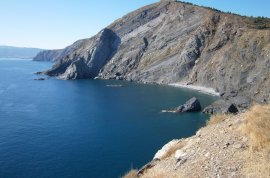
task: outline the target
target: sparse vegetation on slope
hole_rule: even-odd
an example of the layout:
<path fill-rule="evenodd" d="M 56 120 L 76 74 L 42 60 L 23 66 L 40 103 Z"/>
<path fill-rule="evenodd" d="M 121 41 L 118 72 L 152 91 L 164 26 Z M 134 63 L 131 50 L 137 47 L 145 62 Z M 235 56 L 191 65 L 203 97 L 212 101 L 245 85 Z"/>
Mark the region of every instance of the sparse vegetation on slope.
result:
<path fill-rule="evenodd" d="M 124 175 L 123 178 L 136 178 L 137 176 L 137 174 L 138 170 L 134 169 L 132 169 Z"/>
<path fill-rule="evenodd" d="M 248 111 L 244 114 L 245 121 L 242 127 L 241 128 L 243 132 L 249 136 L 250 140 L 250 145 L 253 150 L 262 151 L 260 150 L 270 151 L 270 105 L 255 105 Z"/>
<path fill-rule="evenodd" d="M 270 158 L 270 105 L 255 105 L 248 111 L 243 115 L 244 119 L 244 123 L 241 128 L 242 132 L 247 135 L 250 139 L 250 144 L 249 157 L 245 166 L 243 172 L 251 177 L 270 177 L 270 162 L 269 164 Z"/>
<path fill-rule="evenodd" d="M 207 125 L 213 125 L 221 122 L 227 119 L 228 117 L 228 115 L 223 114 L 220 114 L 212 116 L 207 122 Z"/>
<path fill-rule="evenodd" d="M 143 174 L 139 175 L 135 175 L 133 169 L 133 178 L 138 177 L 144 178 L 179 177 L 252 177 L 270 177 L 270 105 L 255 105 L 245 112 L 237 115 L 217 115 L 212 117 L 208 123 L 207 126 L 198 131 L 195 136 L 181 140 L 185 141 L 184 145 L 178 149 L 168 149 L 168 156 L 162 157 L 162 159 L 156 160 L 152 167 L 143 171 Z"/>

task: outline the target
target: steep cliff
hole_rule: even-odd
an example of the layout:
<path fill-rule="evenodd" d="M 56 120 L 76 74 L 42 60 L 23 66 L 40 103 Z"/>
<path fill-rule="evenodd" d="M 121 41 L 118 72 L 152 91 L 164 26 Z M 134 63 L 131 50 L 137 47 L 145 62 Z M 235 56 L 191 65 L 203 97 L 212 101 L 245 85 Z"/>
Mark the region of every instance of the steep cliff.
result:
<path fill-rule="evenodd" d="M 120 39 L 112 30 L 108 29 L 104 29 L 97 35 L 89 39 L 79 41 L 58 53 L 57 59 L 55 59 L 59 62 L 55 64 L 51 70 L 44 72 L 50 76 L 57 76 L 62 79 L 79 79 L 92 78 L 96 77 L 101 69 L 112 57 L 117 50 L 118 46 L 120 43 Z"/>
<path fill-rule="evenodd" d="M 54 62 L 57 61 L 60 55 L 63 50 L 61 49 L 57 50 L 47 50 L 41 51 L 32 59 L 35 61 L 50 61 Z"/>
<path fill-rule="evenodd" d="M 50 52 L 43 52 L 43 58 L 52 59 L 58 61 L 54 67 L 50 70 L 45 72 L 47 75 L 54 76 L 64 79 L 70 79 L 93 78 L 97 77 L 105 79 L 116 79 L 142 82 L 147 83 L 156 83 L 163 84 L 178 83 L 208 87 L 213 88 L 222 95 L 224 100 L 231 100 L 232 98 L 239 97 L 250 104 L 251 100 L 259 102 L 266 102 L 270 100 L 270 73 L 269 69 L 270 65 L 270 20 L 265 18 L 251 18 L 230 14 L 223 13 L 219 11 L 175 1 L 162 1 L 149 5 L 128 14 L 122 18 L 116 21 L 94 37 L 79 41 L 63 50 L 55 51 L 55 55 L 50 55 Z M 39 60 L 39 55 L 34 59 Z M 239 106 L 244 104 L 240 101 Z"/>

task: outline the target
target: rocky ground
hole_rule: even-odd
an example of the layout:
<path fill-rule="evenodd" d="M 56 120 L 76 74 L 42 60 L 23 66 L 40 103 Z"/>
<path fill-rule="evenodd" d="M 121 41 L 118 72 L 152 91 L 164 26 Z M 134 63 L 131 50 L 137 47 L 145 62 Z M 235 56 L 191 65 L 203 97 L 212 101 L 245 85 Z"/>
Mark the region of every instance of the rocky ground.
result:
<path fill-rule="evenodd" d="M 214 116 L 210 121 L 207 126 L 199 130 L 194 136 L 189 138 L 171 141 L 160 150 L 156 154 L 151 162 L 134 175 L 127 175 L 126 178 L 131 177 L 154 178 L 169 177 L 233 177 L 237 178 L 242 177 L 270 177 L 270 156 L 268 148 L 269 148 L 270 136 L 269 131 L 262 132 L 256 136 L 256 140 L 259 140 L 266 135 L 266 141 L 260 143 L 266 144 L 266 148 L 256 147 L 258 144 L 254 146 L 254 141 L 252 137 L 258 131 L 254 130 L 249 130 L 247 133 L 245 128 L 250 119 L 257 120 L 253 118 L 247 118 L 254 114 L 264 120 L 266 124 L 263 122 L 258 123 L 258 129 L 262 130 L 269 129 L 270 117 L 270 107 L 266 108 L 259 108 L 259 112 L 264 112 L 263 114 L 257 113 L 258 109 L 252 109 L 246 113 L 228 116 L 224 115 Z M 256 123 L 251 126 L 256 128 Z"/>

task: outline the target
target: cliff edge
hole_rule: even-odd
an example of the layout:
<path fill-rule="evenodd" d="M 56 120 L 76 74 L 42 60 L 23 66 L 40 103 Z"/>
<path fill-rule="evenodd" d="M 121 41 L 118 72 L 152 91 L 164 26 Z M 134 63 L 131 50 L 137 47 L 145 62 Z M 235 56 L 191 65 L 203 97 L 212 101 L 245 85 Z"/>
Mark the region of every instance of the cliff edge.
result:
<path fill-rule="evenodd" d="M 213 116 L 205 127 L 201 129 L 193 136 L 189 138 L 176 140 L 171 141 L 155 154 L 154 159 L 140 170 L 132 170 L 123 177 L 128 178 L 157 178 L 168 177 L 172 178 L 191 177 L 233 177 L 237 178 L 242 177 L 270 177 L 270 106 L 266 105 L 262 106 L 256 105 L 244 113 L 236 115 L 223 115 Z"/>

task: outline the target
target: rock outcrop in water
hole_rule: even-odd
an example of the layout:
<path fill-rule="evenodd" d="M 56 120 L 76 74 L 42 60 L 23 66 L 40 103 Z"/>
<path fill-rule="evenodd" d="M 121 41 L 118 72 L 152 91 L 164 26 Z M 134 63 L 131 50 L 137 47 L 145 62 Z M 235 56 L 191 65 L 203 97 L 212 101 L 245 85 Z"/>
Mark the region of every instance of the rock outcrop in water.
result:
<path fill-rule="evenodd" d="M 45 59 L 57 61 L 54 67 L 50 70 L 45 72 L 46 75 L 58 77 L 62 79 L 71 79 L 94 78 L 126 80 L 147 83 L 167 84 L 180 82 L 188 84 L 213 88 L 218 92 L 222 94 L 222 99 L 226 102 L 230 102 L 236 97 L 245 97 L 247 100 L 259 102 L 268 102 L 270 99 L 270 73 L 269 69 L 270 65 L 270 20 L 265 18 L 252 18 L 236 15 L 223 13 L 219 11 L 175 1 L 163 1 L 149 5 L 128 14 L 122 18 L 116 21 L 92 38 L 81 40 L 62 50 L 50 51 L 44 51 L 37 56 L 34 60 L 43 60 Z"/>
<path fill-rule="evenodd" d="M 198 99 L 194 97 L 193 97 L 184 104 L 176 108 L 171 109 L 167 110 L 163 110 L 162 112 L 169 112 L 176 113 L 191 112 L 197 112 L 201 111 L 202 107 L 201 109 L 201 105 Z"/>

